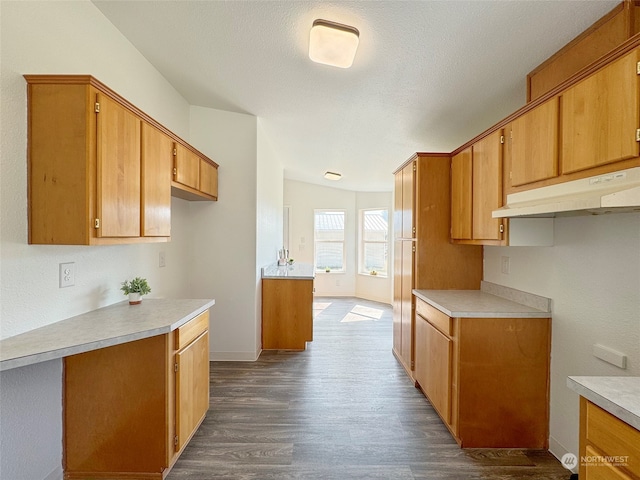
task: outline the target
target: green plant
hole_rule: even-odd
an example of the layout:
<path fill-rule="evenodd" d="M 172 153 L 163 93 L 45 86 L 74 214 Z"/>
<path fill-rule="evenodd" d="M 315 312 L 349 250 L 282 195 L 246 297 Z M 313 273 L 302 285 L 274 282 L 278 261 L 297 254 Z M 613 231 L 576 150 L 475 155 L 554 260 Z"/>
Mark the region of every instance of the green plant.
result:
<path fill-rule="evenodd" d="M 151 289 L 148 284 L 146 279 L 140 277 L 136 277 L 130 281 L 124 281 L 120 289 L 127 295 L 131 293 L 138 293 L 141 295 L 145 295 L 151 292 Z"/>

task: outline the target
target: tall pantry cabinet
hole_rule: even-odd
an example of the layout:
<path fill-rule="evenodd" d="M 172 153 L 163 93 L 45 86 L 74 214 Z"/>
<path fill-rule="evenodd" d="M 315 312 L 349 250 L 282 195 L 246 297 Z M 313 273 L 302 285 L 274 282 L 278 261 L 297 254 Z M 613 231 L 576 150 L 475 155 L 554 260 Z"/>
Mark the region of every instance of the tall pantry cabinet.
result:
<path fill-rule="evenodd" d="M 451 158 L 446 154 L 417 153 L 395 171 L 394 208 L 394 248 L 393 353 L 413 379 L 414 359 L 415 302 L 412 289 L 479 289 L 482 276 L 482 246 L 470 245 L 455 245 L 450 242 L 451 197 L 450 190 Z"/>

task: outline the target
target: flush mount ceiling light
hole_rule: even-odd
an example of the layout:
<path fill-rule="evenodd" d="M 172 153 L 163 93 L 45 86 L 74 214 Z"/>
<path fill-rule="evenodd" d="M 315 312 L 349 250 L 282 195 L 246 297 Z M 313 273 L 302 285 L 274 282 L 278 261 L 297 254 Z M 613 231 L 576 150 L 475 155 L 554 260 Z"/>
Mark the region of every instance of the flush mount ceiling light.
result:
<path fill-rule="evenodd" d="M 340 180 L 342 175 L 339 173 L 337 173 L 328 171 L 326 172 L 325 172 L 324 176 L 326 179 L 335 181 Z"/>
<path fill-rule="evenodd" d="M 348 68 L 352 65 L 359 42 L 359 31 L 353 27 L 325 20 L 318 19 L 314 21 L 310 34 L 309 53 L 309 57 L 313 62 L 344 68 Z"/>

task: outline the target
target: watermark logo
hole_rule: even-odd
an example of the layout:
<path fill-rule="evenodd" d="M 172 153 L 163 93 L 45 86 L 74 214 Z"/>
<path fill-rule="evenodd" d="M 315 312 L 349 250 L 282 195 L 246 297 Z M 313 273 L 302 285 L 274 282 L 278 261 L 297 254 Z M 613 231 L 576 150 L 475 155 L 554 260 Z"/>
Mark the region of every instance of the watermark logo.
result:
<path fill-rule="evenodd" d="M 576 455 L 572 453 L 567 453 L 562 456 L 561 461 L 562 466 L 567 469 L 570 470 L 574 469 L 577 466 L 578 460 Z"/>
<path fill-rule="evenodd" d="M 580 457 L 580 465 L 589 467 L 602 466 L 626 467 L 628 464 L 629 456 L 621 455 L 610 456 L 598 455 L 588 455 Z M 578 457 L 572 453 L 567 453 L 562 456 L 560 460 L 563 467 L 569 470 L 574 470 L 578 465 Z"/>
<path fill-rule="evenodd" d="M 582 464 L 588 466 L 601 466 L 608 465 L 616 467 L 627 467 L 628 465 L 629 455 L 587 455 L 580 458 Z"/>

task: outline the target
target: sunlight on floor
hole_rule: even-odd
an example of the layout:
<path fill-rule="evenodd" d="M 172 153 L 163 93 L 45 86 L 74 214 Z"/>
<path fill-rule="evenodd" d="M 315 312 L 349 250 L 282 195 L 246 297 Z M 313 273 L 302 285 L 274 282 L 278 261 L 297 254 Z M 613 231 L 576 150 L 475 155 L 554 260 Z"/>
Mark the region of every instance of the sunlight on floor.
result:
<path fill-rule="evenodd" d="M 346 314 L 341 321 L 341 323 L 345 323 L 367 321 L 376 321 L 380 319 L 383 314 L 383 310 L 378 309 L 364 306 L 356 305 L 350 312 Z"/>
<path fill-rule="evenodd" d="M 324 310 L 329 307 L 332 303 L 333 302 L 313 302 L 313 316 L 314 318 Z"/>

